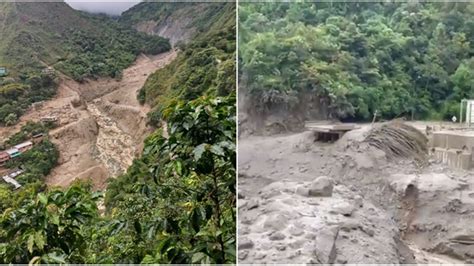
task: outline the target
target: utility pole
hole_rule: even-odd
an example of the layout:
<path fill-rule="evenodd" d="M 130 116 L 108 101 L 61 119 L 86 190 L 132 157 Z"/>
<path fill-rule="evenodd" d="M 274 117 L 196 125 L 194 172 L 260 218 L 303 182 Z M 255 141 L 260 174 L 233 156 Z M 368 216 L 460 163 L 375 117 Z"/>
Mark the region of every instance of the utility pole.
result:
<path fill-rule="evenodd" d="M 373 116 L 372 125 L 373 125 L 376 119 L 378 111 L 376 109 Z"/>

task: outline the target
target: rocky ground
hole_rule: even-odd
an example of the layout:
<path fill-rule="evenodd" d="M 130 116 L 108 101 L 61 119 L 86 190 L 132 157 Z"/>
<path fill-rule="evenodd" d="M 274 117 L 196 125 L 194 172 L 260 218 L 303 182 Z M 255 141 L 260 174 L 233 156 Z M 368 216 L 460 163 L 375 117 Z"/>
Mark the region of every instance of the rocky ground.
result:
<path fill-rule="evenodd" d="M 321 263 L 460 263 L 471 262 L 474 257 L 474 227 L 471 222 L 474 214 L 474 172 L 450 169 L 432 159 L 423 165 L 407 158 L 387 159 L 385 153 L 362 142 L 370 129 L 370 125 L 364 125 L 359 129 L 351 131 L 335 143 L 315 142 L 314 134 L 310 132 L 263 137 L 255 136 L 239 138 L 239 262 L 244 263 L 256 262 Z M 321 193 L 321 191 L 329 191 L 332 186 L 332 193 Z"/>

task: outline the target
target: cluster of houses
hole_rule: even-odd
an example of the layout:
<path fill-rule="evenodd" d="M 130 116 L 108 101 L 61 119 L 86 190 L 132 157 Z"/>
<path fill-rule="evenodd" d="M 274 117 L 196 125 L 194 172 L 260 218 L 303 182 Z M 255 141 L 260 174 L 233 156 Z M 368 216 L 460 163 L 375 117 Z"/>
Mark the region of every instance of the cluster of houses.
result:
<path fill-rule="evenodd" d="M 15 158 L 19 156 L 23 153 L 29 150 L 33 147 L 33 144 L 42 140 L 44 135 L 45 134 L 39 134 L 34 136 L 33 137 L 33 141 L 27 141 L 14 146 L 4 151 L 0 151 L 0 165 L 3 165 L 10 160 Z"/>
<path fill-rule="evenodd" d="M 19 156 L 24 152 L 32 148 L 33 144 L 31 141 L 27 141 L 17 145 L 7 150 L 0 152 L 0 164 L 4 164 L 11 159 L 15 158 Z"/>

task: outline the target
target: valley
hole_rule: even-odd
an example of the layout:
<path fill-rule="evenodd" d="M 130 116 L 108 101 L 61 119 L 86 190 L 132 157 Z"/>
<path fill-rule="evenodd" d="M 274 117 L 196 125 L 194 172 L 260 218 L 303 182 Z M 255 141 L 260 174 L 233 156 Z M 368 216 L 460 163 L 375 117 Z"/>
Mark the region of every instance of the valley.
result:
<path fill-rule="evenodd" d="M 77 82 L 61 74 L 57 97 L 43 103 L 36 108 L 32 107 L 21 119 L 20 123 L 13 127 L 0 127 L 0 136 L 5 138 L 15 132 L 28 121 L 40 121 L 42 117 L 57 117 L 59 121 L 59 126 L 50 132 L 52 142 L 57 146 L 60 152 L 59 164 L 46 178 L 47 185 L 67 187 L 74 179 L 91 179 L 96 189 L 105 189 L 107 178 L 122 174 L 131 164 L 133 159 L 140 154 L 143 147 L 143 140 L 153 130 L 146 125 L 146 115 L 149 110 L 148 106 L 139 104 L 136 97 L 139 89 L 143 86 L 149 74 L 167 65 L 176 57 L 177 51 L 173 51 L 153 56 L 140 55 L 133 65 L 124 70 L 122 79 L 118 81 L 111 78 L 101 78 L 97 80 L 88 80 L 82 83 Z"/>
<path fill-rule="evenodd" d="M 0 67 L 7 70 L 0 78 L 0 139 L 3 152 L 0 173 L 9 174 L 0 184 L 0 263 L 60 264 L 73 263 L 111 264 L 169 263 L 194 264 L 236 264 L 236 168 L 236 129 L 235 46 L 236 42 L 235 3 L 167 3 L 141 2 L 117 16 L 84 12 L 73 8 L 66 2 L 9 2 L 0 4 Z M 200 156 L 194 154 L 201 149 Z"/>

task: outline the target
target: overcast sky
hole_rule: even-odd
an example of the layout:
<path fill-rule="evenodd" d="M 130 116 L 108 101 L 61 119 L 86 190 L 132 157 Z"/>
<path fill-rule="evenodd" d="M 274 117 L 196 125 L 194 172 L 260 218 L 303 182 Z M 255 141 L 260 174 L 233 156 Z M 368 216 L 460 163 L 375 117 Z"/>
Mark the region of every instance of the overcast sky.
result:
<path fill-rule="evenodd" d="M 135 5 L 141 1 L 139 0 L 102 0 L 98 1 L 86 0 L 65 0 L 72 8 L 93 13 L 105 13 L 111 15 L 120 15 L 124 11 Z"/>

